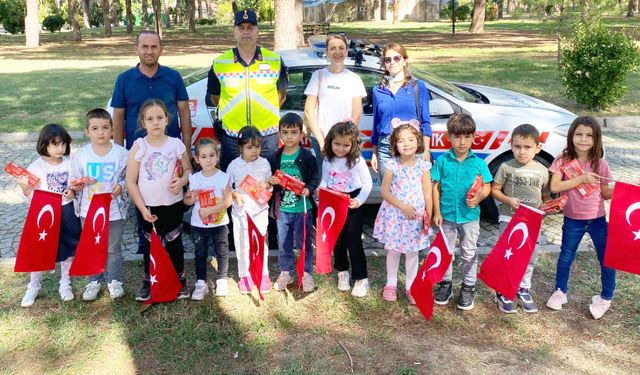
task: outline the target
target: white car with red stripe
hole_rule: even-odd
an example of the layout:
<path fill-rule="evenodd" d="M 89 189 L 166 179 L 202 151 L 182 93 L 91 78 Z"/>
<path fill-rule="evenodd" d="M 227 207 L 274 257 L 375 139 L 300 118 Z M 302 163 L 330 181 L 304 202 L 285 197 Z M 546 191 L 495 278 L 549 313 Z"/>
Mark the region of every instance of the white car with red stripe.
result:
<path fill-rule="evenodd" d="M 452 83 L 445 81 L 422 69 L 412 69 L 412 75 L 426 82 L 430 93 L 431 124 L 433 132 L 431 148 L 434 159 L 450 149 L 450 143 L 446 136 L 446 121 L 451 114 L 463 112 L 472 115 L 477 125 L 477 132 L 472 148 L 477 155 L 484 159 L 494 175 L 501 163 L 511 158 L 510 142 L 512 129 L 521 124 L 530 123 L 539 129 L 543 146 L 538 158 L 544 165 L 549 165 L 565 146 L 568 127 L 576 115 L 560 107 L 532 97 L 510 91 L 491 87 L 461 83 Z M 282 113 L 294 111 L 302 115 L 305 101 L 304 91 L 313 71 L 327 65 L 327 61 L 311 48 L 279 51 L 288 68 L 289 84 L 286 101 L 281 109 Z M 185 77 L 189 95 L 193 129 L 193 142 L 202 136 L 213 137 L 212 125 L 216 109 L 206 97 L 207 74 L 209 67 Z M 370 140 L 373 117 L 371 90 L 380 81 L 381 73 L 378 57 L 365 55 L 361 64 L 356 65 L 354 60 L 346 60 L 347 67 L 361 77 L 369 95 L 363 102 L 363 115 L 359 126 L 363 136 L 363 155 L 369 162 L 372 151 Z M 380 202 L 380 178 L 372 171 L 374 187 L 368 203 Z M 311 142 L 307 141 L 306 147 L 311 146 Z"/>

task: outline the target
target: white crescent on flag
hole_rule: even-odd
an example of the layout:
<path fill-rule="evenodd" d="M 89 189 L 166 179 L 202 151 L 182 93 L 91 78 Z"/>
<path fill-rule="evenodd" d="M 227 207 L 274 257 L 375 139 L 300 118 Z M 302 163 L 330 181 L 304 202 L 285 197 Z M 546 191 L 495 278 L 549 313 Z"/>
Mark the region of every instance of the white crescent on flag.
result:
<path fill-rule="evenodd" d="M 49 228 L 51 228 L 55 220 L 54 215 L 53 207 L 49 204 L 45 204 L 47 205 L 43 206 L 39 213 L 37 217 L 37 227 L 40 228 L 40 222 L 41 218 L 44 214 L 48 212 L 51 216 L 52 219 Z"/>
<path fill-rule="evenodd" d="M 432 266 L 427 269 L 427 272 L 434 268 L 437 268 L 441 263 L 441 251 L 437 246 L 433 246 L 427 256 L 427 260 L 429 256 L 429 255 L 433 253 L 436 257 L 436 261 Z"/>
<path fill-rule="evenodd" d="M 106 222 L 106 216 L 105 209 L 104 207 L 100 207 L 96 212 L 93 218 L 93 224 L 92 222 L 93 230 L 94 232 L 102 232 L 105 226 Z M 102 216 L 103 220 L 102 221 L 102 226 L 100 230 L 96 231 L 96 221 L 98 217 L 98 216 Z"/>
<path fill-rule="evenodd" d="M 640 202 L 635 202 L 627 208 L 626 213 L 625 212 L 626 219 L 629 225 L 631 226 L 630 217 L 633 212 L 639 209 L 640 209 Z"/>
<path fill-rule="evenodd" d="M 259 248 L 260 242 L 257 233 L 255 231 L 251 231 L 251 237 L 252 243 L 255 239 L 255 242 L 256 248 Z"/>
<path fill-rule="evenodd" d="M 153 265 L 153 268 L 155 271 L 156 267 L 156 263 L 154 258 L 153 255 L 150 255 L 150 260 Z"/>
<path fill-rule="evenodd" d="M 509 235 L 507 241 L 509 243 L 512 236 L 516 231 L 522 231 L 523 233 L 523 238 L 521 243 L 516 249 L 516 250 L 521 248 L 525 244 L 528 237 L 528 228 L 526 224 L 522 222 L 516 225 L 512 230 Z"/>
<path fill-rule="evenodd" d="M 335 218 L 335 210 L 331 207 L 326 207 L 321 216 L 321 221 L 320 219 L 321 224 L 323 224 L 325 215 L 330 215 L 331 219 L 329 226 L 324 230 L 327 230 L 331 228 L 334 222 Z"/>

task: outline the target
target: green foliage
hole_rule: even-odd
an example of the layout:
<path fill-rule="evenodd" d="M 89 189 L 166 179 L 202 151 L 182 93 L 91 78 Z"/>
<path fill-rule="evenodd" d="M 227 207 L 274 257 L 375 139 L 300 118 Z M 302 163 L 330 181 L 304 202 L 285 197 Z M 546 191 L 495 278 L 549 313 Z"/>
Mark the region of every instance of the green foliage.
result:
<path fill-rule="evenodd" d="M 52 15 L 60 15 L 61 11 L 57 4 L 56 0 L 40 0 L 39 13 L 39 19 L 40 23 L 43 23 L 45 18 Z M 64 3 L 66 4 L 66 0 Z"/>
<path fill-rule="evenodd" d="M 226 0 L 215 0 L 214 14 L 214 18 L 217 24 L 227 25 L 231 25 L 233 21 L 233 18 L 231 2 Z"/>
<path fill-rule="evenodd" d="M 201 19 L 196 19 L 195 22 L 198 25 L 212 25 L 216 24 L 216 20 L 215 19 L 203 18 Z"/>
<path fill-rule="evenodd" d="M 495 21 L 498 17 L 499 8 L 497 4 L 493 2 L 487 2 L 485 8 L 485 21 Z"/>
<path fill-rule="evenodd" d="M 464 4 L 456 8 L 455 13 L 457 19 L 464 22 L 468 19 L 471 13 L 471 9 L 468 5 Z"/>
<path fill-rule="evenodd" d="M 58 15 L 53 15 L 45 18 L 42 25 L 46 29 L 52 33 L 56 31 L 60 31 L 60 30 L 65 23 L 65 21 L 62 16 Z"/>
<path fill-rule="evenodd" d="M 25 27 L 25 22 L 26 10 L 25 1 L 21 0 L 0 0 L 0 22 L 8 32 L 13 34 L 24 33 Z"/>
<path fill-rule="evenodd" d="M 571 38 L 561 38 L 561 61 L 559 65 L 560 73 L 566 88 L 566 95 L 591 109 L 602 110 L 619 101 L 627 92 L 626 76 L 628 72 L 635 70 L 640 63 L 640 50 L 636 45 L 633 38 L 621 32 L 615 32 L 608 29 L 600 20 L 590 22 L 580 21 L 576 22 Z"/>
<path fill-rule="evenodd" d="M 101 27 L 103 24 L 103 19 L 102 8 L 99 2 L 95 2 L 91 4 L 89 11 L 89 23 L 91 27 Z"/>

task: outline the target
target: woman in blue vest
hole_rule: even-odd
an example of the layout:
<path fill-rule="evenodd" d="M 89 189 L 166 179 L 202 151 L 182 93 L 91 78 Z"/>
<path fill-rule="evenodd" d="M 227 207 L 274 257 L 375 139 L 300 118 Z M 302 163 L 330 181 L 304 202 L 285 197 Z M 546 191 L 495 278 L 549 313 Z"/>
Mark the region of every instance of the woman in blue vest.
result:
<path fill-rule="evenodd" d="M 430 122 L 429 107 L 430 96 L 425 82 L 412 78 L 408 68 L 408 56 L 405 49 L 397 43 L 392 43 L 385 46 L 382 55 L 382 64 L 385 70 L 379 85 L 372 89 L 374 113 L 371 141 L 373 146 L 373 153 L 371 161 L 372 168 L 382 176 L 384 172 L 384 165 L 390 157 L 389 146 L 389 138 L 394 126 L 411 121 L 418 121 L 424 139 L 425 151 L 423 155 L 425 160 L 430 160 L 430 139 L 432 134 Z"/>

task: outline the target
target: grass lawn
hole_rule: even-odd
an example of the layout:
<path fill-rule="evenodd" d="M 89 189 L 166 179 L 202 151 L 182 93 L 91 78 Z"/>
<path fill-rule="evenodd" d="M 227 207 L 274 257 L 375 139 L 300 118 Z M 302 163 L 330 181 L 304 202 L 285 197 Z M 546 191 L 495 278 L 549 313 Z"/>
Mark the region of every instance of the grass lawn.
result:
<path fill-rule="evenodd" d="M 595 374 L 634 373 L 640 364 L 637 354 L 640 350 L 640 286 L 635 275 L 619 274 L 617 295 L 611 309 L 600 322 L 590 318 L 587 306 L 592 295 L 598 292 L 599 279 L 597 262 L 593 253 L 580 253 L 571 280 L 570 302 L 562 312 L 552 312 L 544 308 L 537 314 L 518 313 L 508 316 L 498 312 L 490 292 L 481 282 L 475 308 L 468 312 L 457 311 L 451 302 L 448 307 L 436 307 L 432 321 L 428 322 L 402 295 L 397 303 L 385 303 L 381 297 L 384 275 L 384 258 L 370 258 L 369 266 L 372 289 L 368 297 L 356 299 L 347 293 L 339 293 L 335 286 L 335 276 L 316 276 L 317 290 L 309 295 L 296 290 L 286 293 L 272 291 L 262 303 L 254 297 L 240 295 L 234 281 L 230 281 L 230 296 L 217 299 L 210 294 L 203 302 L 181 301 L 154 306 L 146 310 L 133 300 L 142 270 L 140 262 L 128 262 L 125 267 L 127 296 L 113 303 L 105 294 L 94 303 L 79 302 L 61 303 L 57 293 L 57 275 L 46 275 L 42 294 L 31 309 L 19 308 L 27 278 L 6 268 L 0 269 L 0 357 L 3 374 L 41 373 L 64 374 L 104 373 L 195 374 L 342 374 L 351 372 L 344 346 L 353 359 L 354 372 L 360 374 L 399 374 L 456 373 L 461 374 L 526 373 L 586 373 Z M 542 254 L 534 277 L 534 296 L 541 306 L 552 291 L 557 254 Z M 79 297 L 85 282 L 74 280 L 75 296 Z M 188 274 L 193 275 L 192 261 L 188 261 Z M 233 260 L 230 275 L 237 275 Z M 272 278 L 275 260 L 270 259 Z"/>
<path fill-rule="evenodd" d="M 378 43 L 398 41 L 408 48 L 412 63 L 423 67 L 448 80 L 475 83 L 501 87 L 532 95 L 567 108 L 577 113 L 601 116 L 640 115 L 640 72 L 631 73 L 628 78 L 629 92 L 620 102 L 604 112 L 589 111 L 563 96 L 563 89 L 557 70 L 557 33 L 566 33 L 570 28 L 571 21 L 550 20 L 543 22 L 528 20 L 505 20 L 486 23 L 486 33 L 476 35 L 467 33 L 468 23 L 459 23 L 455 37 L 450 36 L 450 24 L 443 22 L 420 23 L 410 22 L 393 25 L 389 23 L 376 23 L 375 36 L 371 32 L 371 23 L 358 22 L 332 25 L 332 30 L 345 30 L 350 37 Z M 120 72 L 137 64 L 137 58 L 133 52 L 132 41 L 122 28 L 116 28 L 111 39 L 102 38 L 100 29 L 84 30 L 82 43 L 72 42 L 70 33 L 45 33 L 41 35 L 42 47 L 37 50 L 24 49 L 24 36 L 0 36 L 0 62 L 4 66 L 0 75 L 0 132 L 37 131 L 44 123 L 57 121 L 74 130 L 82 129 L 83 115 L 90 108 L 105 105 L 111 95 L 115 78 Z M 232 45 L 230 26 L 199 26 L 197 34 L 191 35 L 182 27 L 166 30 L 164 45 L 166 51 L 159 62 L 177 69 L 184 75 L 210 64 L 214 56 Z M 261 28 L 261 42 L 268 47 L 272 46 L 273 27 L 264 24 Z M 605 21 L 615 27 L 637 27 L 632 19 L 614 18 Z"/>

